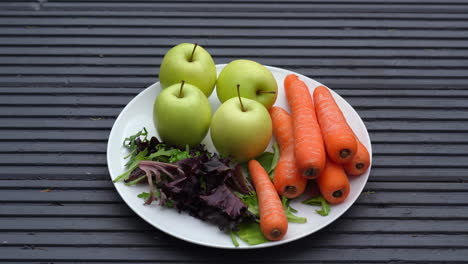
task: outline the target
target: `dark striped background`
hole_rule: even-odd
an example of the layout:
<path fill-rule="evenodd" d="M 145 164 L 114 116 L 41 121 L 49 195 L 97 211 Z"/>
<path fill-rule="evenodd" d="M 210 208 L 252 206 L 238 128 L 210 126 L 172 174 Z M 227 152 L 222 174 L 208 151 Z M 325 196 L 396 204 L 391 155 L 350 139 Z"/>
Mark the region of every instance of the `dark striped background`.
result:
<path fill-rule="evenodd" d="M 101 263 L 193 262 L 274 263 L 347 262 L 396 263 L 467 262 L 468 256 L 468 83 L 468 1 L 400 0 L 355 0 L 313 1 L 309 0 L 201 1 L 39 1 L 5 1 L 0 4 L 0 260 L 9 263 L 66 263 L 78 261 Z M 140 91 L 156 81 L 162 57 L 169 48 L 181 42 L 197 42 L 207 48 L 217 63 L 226 63 L 236 58 L 245 58 L 299 72 L 326 84 L 350 102 L 363 118 L 370 132 L 374 151 L 374 165 L 368 185 L 358 202 L 340 219 L 324 230 L 299 241 L 275 248 L 244 252 L 211 249 L 192 245 L 167 236 L 139 219 L 121 200 L 109 180 L 105 156 L 107 137 L 118 112 Z"/>

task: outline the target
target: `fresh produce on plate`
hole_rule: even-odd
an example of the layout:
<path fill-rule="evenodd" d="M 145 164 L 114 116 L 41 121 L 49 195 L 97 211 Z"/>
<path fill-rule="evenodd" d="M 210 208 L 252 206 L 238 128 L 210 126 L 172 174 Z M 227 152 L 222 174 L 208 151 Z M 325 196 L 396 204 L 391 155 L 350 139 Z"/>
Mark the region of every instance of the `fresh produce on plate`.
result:
<path fill-rule="evenodd" d="M 264 152 L 270 142 L 272 135 L 272 122 L 269 114 L 266 108 L 261 104 L 256 101 L 250 99 L 238 97 L 234 97 L 226 101 L 218 108 L 213 116 L 210 130 L 211 138 L 216 149 L 222 156 L 232 156 L 235 160 L 243 162 L 255 158 Z"/>
<path fill-rule="evenodd" d="M 297 169 L 294 151 L 294 135 L 293 122 L 291 116 L 287 111 L 280 107 L 272 106 L 269 111 L 272 119 L 274 135 L 280 147 L 280 157 L 274 173 L 273 183 L 279 194 L 289 198 L 295 198 L 303 194 L 307 184 L 307 179 L 302 176 Z"/>
<path fill-rule="evenodd" d="M 236 59 L 224 67 L 217 80 L 215 64 L 209 53 L 197 44 L 183 43 L 172 48 L 165 56 L 161 64 L 159 77 L 162 89 L 155 100 L 153 108 L 154 124 L 161 140 L 154 136 L 149 139 L 145 128 L 124 140 L 124 145 L 128 150 L 126 171 L 117 177 L 113 182 L 123 181 L 127 185 L 145 184 L 149 189 L 138 195 L 147 206 L 157 201 L 159 205 L 169 207 L 215 225 L 230 236 L 234 245 L 239 246 L 237 238 L 250 245 L 280 240 L 286 235 L 290 223 L 305 223 L 308 219 L 295 215 L 298 211 L 290 206 L 291 199 L 302 200 L 303 204 L 321 207 L 315 211 L 322 216 L 327 216 L 332 209 L 329 204 L 341 203 L 347 198 L 350 191 L 348 176 L 362 175 L 370 166 L 369 152 L 352 130 L 328 88 L 322 86 L 316 87 L 312 96 L 307 85 L 293 73 L 284 78 L 284 87 L 291 114 L 285 109 L 274 105 L 278 95 L 278 87 L 275 78 L 267 68 L 253 61 Z M 217 97 L 222 103 L 213 115 L 208 97 L 217 83 Z M 210 153 L 203 144 L 209 129 L 213 145 L 218 153 Z M 273 152 L 265 152 L 274 134 L 276 140 L 273 144 Z"/>
<path fill-rule="evenodd" d="M 234 60 L 224 67 L 224 68 L 219 75 L 216 86 L 217 95 L 222 104 L 223 103 L 231 98 L 237 97 L 237 85 L 240 84 L 240 95 L 245 98 L 251 99 L 263 104 L 266 108 L 270 108 L 276 101 L 278 88 L 276 80 L 271 72 L 264 66 L 256 62 L 249 60 Z"/>
<path fill-rule="evenodd" d="M 212 113 L 210 103 L 204 94 L 196 87 L 188 83 L 181 82 L 163 89 L 156 99 L 154 105 L 154 122 L 160 137 L 166 143 L 183 147 L 187 145 L 192 146 L 198 145 L 205 137 L 210 126 Z"/>
<path fill-rule="evenodd" d="M 180 83 L 183 80 L 197 87 L 208 97 L 213 91 L 215 86 L 217 74 L 215 63 L 210 54 L 202 47 L 196 44 L 186 43 L 182 43 L 170 49 L 165 55 L 160 66 L 159 79 L 162 88 L 168 87 L 174 84 Z"/>
<path fill-rule="evenodd" d="M 317 118 L 322 134 L 328 156 L 333 162 L 340 164 L 348 163 L 357 152 L 357 144 L 355 136 L 348 124 L 344 116 L 327 87 L 319 86 L 314 89 L 313 96 Z"/>
<path fill-rule="evenodd" d="M 296 75 L 292 74 L 286 77 L 284 81 L 284 86 L 288 103 L 292 113 L 294 132 L 294 149 L 297 167 L 301 175 L 309 179 L 313 179 L 318 178 L 325 166 L 326 154 L 319 124 L 317 120 L 311 95 L 307 86 L 303 81 L 299 80 Z"/>

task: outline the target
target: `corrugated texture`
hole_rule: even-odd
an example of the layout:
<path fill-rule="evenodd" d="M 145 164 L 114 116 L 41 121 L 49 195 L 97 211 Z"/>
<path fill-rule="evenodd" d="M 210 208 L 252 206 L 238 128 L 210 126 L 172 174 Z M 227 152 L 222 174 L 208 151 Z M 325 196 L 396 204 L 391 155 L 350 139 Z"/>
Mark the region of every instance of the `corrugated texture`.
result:
<path fill-rule="evenodd" d="M 458 0 L 361 1 L 355 0 L 318 1 L 308 0 L 204 1 L 40 1 L 0 2 L 0 263 L 69 263 L 74 262 L 105 263 L 192 262 L 273 263 L 310 262 L 425 263 L 466 262 L 468 255 L 468 96 L 468 1 Z M 126 104 L 143 89 L 156 81 L 161 59 L 170 47 L 181 42 L 198 42 L 209 50 L 217 63 L 226 63 L 235 58 L 245 58 L 296 71 L 328 85 L 350 102 L 366 123 L 373 143 L 374 159 L 372 174 L 364 192 L 353 207 L 336 222 L 318 233 L 290 244 L 265 250 L 238 252 L 198 247 L 168 236 L 145 223 L 125 205 L 110 182 L 105 160 L 107 137 L 115 118 Z"/>

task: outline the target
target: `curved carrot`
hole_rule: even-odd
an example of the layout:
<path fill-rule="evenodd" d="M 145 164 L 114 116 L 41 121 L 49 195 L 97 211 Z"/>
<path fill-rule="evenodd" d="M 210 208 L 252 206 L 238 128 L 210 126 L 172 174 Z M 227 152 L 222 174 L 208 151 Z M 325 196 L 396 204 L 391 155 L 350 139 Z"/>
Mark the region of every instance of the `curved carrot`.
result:
<path fill-rule="evenodd" d="M 325 145 L 326 150 L 330 159 L 335 162 L 341 164 L 349 162 L 356 153 L 357 149 L 357 143 L 353 132 L 350 128 L 344 116 L 328 88 L 323 86 L 319 86 L 314 89 L 313 96 L 318 122 L 320 126 Z"/>
<path fill-rule="evenodd" d="M 324 170 L 321 175 L 317 180 L 318 185 L 321 193 L 324 198 L 331 204 L 335 204 L 340 203 L 345 200 L 348 195 L 350 190 L 350 186 L 347 175 L 346 175 L 342 166 L 331 161 L 332 160 L 327 159 L 326 165 Z"/>
<path fill-rule="evenodd" d="M 280 240 L 286 234 L 288 227 L 288 222 L 285 211 L 278 194 L 265 169 L 261 166 L 259 162 L 255 160 L 250 160 L 248 164 L 250 175 L 253 181 L 257 193 L 260 219 L 260 228 L 267 239 L 272 240 Z"/>
<path fill-rule="evenodd" d="M 307 183 L 307 179 L 301 176 L 297 169 L 296 164 L 294 150 L 294 135 L 293 122 L 291 116 L 287 111 L 280 107 L 272 106 L 269 111 L 273 124 L 273 131 L 280 148 L 280 157 L 275 170 L 273 181 L 275 187 L 279 194 L 288 198 L 294 198 L 300 196 L 305 190 Z"/>
<path fill-rule="evenodd" d="M 324 167 L 326 156 L 322 136 L 315 112 L 313 102 L 308 88 L 305 83 L 298 79 L 297 75 L 291 74 L 284 79 L 284 85 L 287 99 L 292 113 L 294 132 L 294 136 L 295 144 L 294 149 L 296 161 L 296 164 L 302 176 L 311 179 L 317 178 L 320 174 Z"/>
<path fill-rule="evenodd" d="M 361 141 L 356 137 L 357 143 L 358 141 L 358 146 L 357 151 L 353 158 L 347 163 L 343 165 L 343 167 L 346 173 L 350 176 L 359 176 L 363 174 L 369 167 L 370 165 L 370 156 L 368 151 Z"/>

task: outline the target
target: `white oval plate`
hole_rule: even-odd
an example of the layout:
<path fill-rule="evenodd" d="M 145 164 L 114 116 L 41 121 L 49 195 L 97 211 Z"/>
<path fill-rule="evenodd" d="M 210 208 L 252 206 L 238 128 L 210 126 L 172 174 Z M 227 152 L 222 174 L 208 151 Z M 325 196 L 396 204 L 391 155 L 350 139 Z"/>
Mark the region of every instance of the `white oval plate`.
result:
<path fill-rule="evenodd" d="M 142 218 L 155 227 L 171 235 L 189 242 L 211 247 L 235 249 L 228 234 L 222 232 L 215 226 L 175 210 L 161 207 L 154 203 L 148 206 L 143 204 L 143 200 L 136 196 L 142 192 L 148 191 L 148 187 L 143 185 L 127 187 L 121 182 L 117 182 L 115 186 L 119 194 L 131 209 Z M 116 120 L 113 126 L 109 137 L 107 151 L 107 161 L 111 179 L 115 179 L 119 175 L 125 171 L 125 162 L 123 158 L 128 152 L 122 145 L 124 138 L 134 134 L 144 127 L 148 130 L 150 136 L 158 136 L 153 121 L 153 104 L 161 89 L 159 82 L 152 85 L 140 93 L 125 107 Z M 266 243 L 254 246 L 250 246 L 239 240 L 240 245 L 238 249 L 269 247 L 290 242 L 314 233 L 331 223 L 343 214 L 356 200 L 362 191 L 369 177 L 370 167 L 365 174 L 350 180 L 351 187 L 349 196 L 344 202 L 338 205 L 333 205 L 328 216 L 324 217 L 316 213 L 317 207 L 300 204 L 301 200 L 295 200 L 291 202 L 292 207 L 298 210 L 298 215 L 307 218 L 307 223 L 302 224 L 290 223 L 286 236 L 280 241 Z M 334 97 L 355 133 L 367 148 L 372 157 L 371 144 L 367 130 L 362 120 L 353 108 L 341 97 L 333 92 Z M 294 73 L 307 84 L 312 94 L 314 88 L 322 84 L 305 76 L 283 69 L 267 66 L 277 80 L 278 86 L 278 98 L 275 104 L 289 110 L 284 91 L 283 80 L 289 74 Z M 213 112 L 219 107 L 220 103 L 215 90 L 209 98 Z M 202 143 L 206 145 L 208 150 L 215 152 L 209 133 Z M 218 74 L 225 65 L 217 65 Z M 268 148 L 271 152 L 271 144 Z"/>

